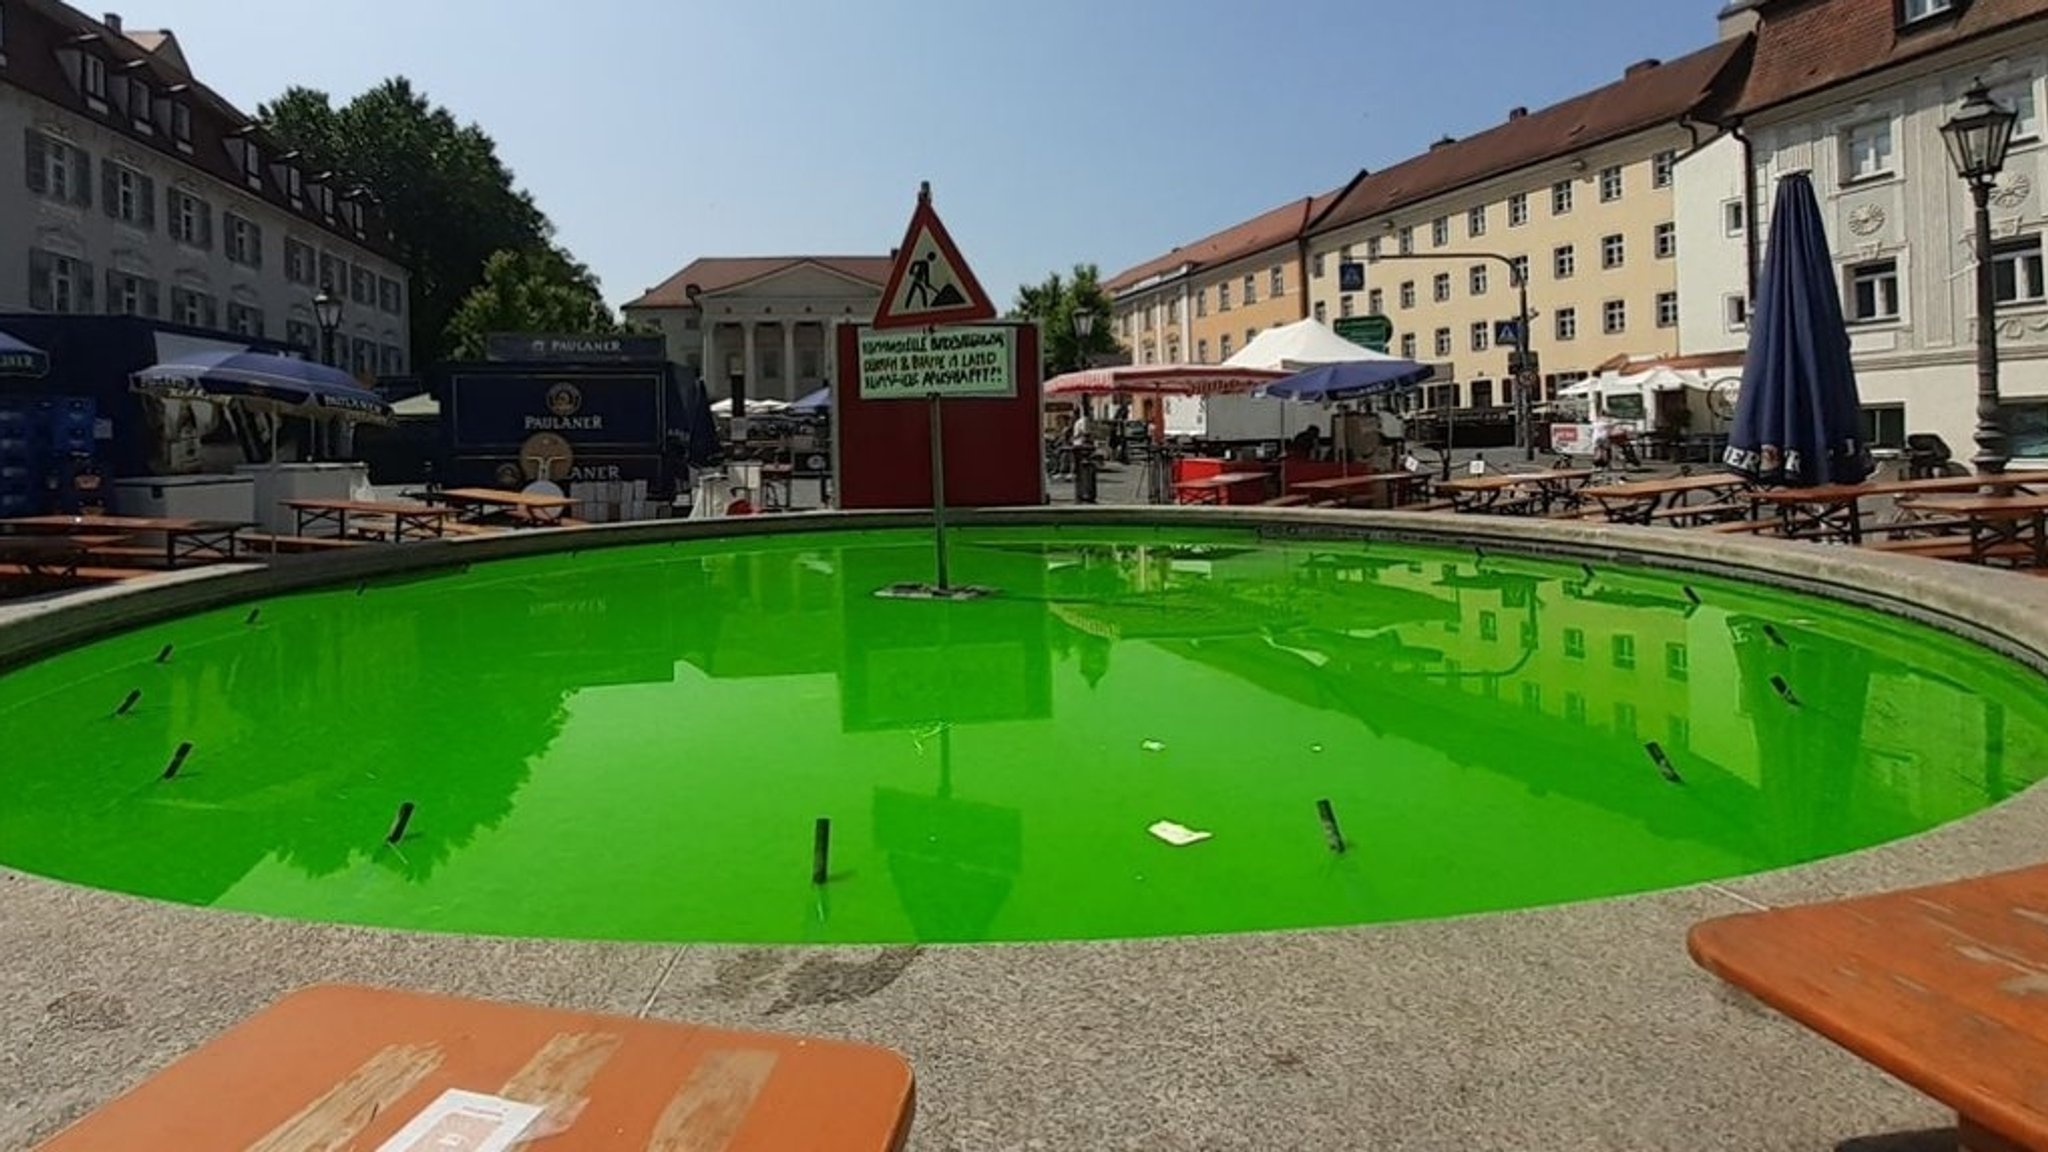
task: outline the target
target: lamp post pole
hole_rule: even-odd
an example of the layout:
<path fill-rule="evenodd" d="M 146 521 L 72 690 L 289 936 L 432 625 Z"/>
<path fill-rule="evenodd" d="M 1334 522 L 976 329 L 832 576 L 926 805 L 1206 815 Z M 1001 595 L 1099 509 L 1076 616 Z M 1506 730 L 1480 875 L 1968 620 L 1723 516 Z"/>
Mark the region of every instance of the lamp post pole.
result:
<path fill-rule="evenodd" d="M 1533 427 L 1533 401 L 1530 393 L 1535 376 L 1530 364 L 1530 345 L 1532 314 L 1529 306 L 1527 281 L 1515 259 L 1502 253 L 1472 251 L 1468 252 L 1434 252 L 1427 254 L 1385 254 L 1368 258 L 1368 262 L 1407 260 L 1484 260 L 1496 262 L 1506 267 L 1518 294 L 1518 313 L 1516 321 L 1515 358 L 1510 375 L 1517 430 L 1517 444 L 1524 452 L 1526 461 L 1535 457 L 1535 437 Z M 1449 408 L 1447 409 L 1444 457 L 1445 474 L 1448 478 L 1451 445 Z"/>
<path fill-rule="evenodd" d="M 323 289 L 313 298 L 312 305 L 321 334 L 321 355 L 323 363 L 333 367 L 338 367 L 336 359 L 335 336 L 341 320 L 343 305 L 341 300 Z"/>
<path fill-rule="evenodd" d="M 1080 396 L 1080 410 L 1082 418 L 1090 422 L 1087 437 L 1073 445 L 1075 475 L 1076 503 L 1093 504 L 1097 502 L 1097 477 L 1093 457 L 1093 442 L 1094 436 L 1088 396 Z M 1072 314 L 1071 321 L 1075 342 L 1076 371 L 1086 370 L 1090 361 L 1087 346 L 1093 331 L 1095 315 L 1084 308 L 1077 308 Z"/>
<path fill-rule="evenodd" d="M 1972 461 L 1980 475 L 1993 476 L 2003 473 L 2009 460 L 2009 443 L 2000 411 L 1999 362 L 1997 343 L 1997 297 L 1990 203 L 2018 118 L 2016 112 L 1997 103 L 1980 80 L 1966 92 L 1960 108 L 1940 129 L 1958 175 L 1970 188 L 1975 211 L 1974 226 L 1977 363 L 1977 424 L 1973 438 L 1979 448 Z"/>

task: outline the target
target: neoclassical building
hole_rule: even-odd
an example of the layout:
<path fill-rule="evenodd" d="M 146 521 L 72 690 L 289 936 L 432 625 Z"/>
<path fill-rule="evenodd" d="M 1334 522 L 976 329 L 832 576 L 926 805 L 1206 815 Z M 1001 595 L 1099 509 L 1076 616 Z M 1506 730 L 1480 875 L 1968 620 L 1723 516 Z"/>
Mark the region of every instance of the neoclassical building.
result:
<path fill-rule="evenodd" d="M 877 309 L 894 257 L 881 256 L 705 257 L 696 260 L 622 308 L 625 318 L 657 327 L 666 338 L 673 362 L 705 382 L 714 397 L 730 396 L 735 378 L 746 381 L 746 398 L 794 400 L 831 380 L 836 326 L 841 323 L 868 323 Z"/>

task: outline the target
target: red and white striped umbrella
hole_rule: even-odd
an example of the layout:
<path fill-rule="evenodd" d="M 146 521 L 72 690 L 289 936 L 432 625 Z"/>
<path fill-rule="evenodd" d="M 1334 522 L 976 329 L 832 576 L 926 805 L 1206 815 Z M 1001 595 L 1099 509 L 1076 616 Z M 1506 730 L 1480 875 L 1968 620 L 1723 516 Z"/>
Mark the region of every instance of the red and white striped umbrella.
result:
<path fill-rule="evenodd" d="M 1146 364 L 1097 368 L 1057 376 L 1046 383 L 1044 391 L 1047 396 L 1089 396 L 1123 394 L 1199 396 L 1249 392 L 1260 386 L 1288 376 L 1287 372 L 1200 364 Z"/>

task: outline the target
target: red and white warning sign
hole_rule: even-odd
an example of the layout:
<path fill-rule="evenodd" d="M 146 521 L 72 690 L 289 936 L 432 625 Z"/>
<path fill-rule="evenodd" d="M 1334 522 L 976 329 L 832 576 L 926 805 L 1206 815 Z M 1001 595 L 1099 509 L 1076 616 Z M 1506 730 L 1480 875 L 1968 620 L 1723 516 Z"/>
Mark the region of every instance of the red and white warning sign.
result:
<path fill-rule="evenodd" d="M 974 323 L 994 319 L 999 313 L 972 273 L 932 206 L 929 183 L 921 185 L 918 203 L 886 285 L 881 304 L 870 326 L 877 329 L 901 328 Z"/>

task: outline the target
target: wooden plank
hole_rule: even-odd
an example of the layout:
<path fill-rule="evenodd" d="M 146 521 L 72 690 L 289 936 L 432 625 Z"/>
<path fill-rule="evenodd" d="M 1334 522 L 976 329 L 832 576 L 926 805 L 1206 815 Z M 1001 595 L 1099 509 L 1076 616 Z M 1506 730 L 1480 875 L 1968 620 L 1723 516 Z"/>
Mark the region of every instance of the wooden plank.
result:
<path fill-rule="evenodd" d="M 2048 1147 L 2048 864 L 1975 879 L 1826 903 L 1718 918 L 1699 924 L 1690 933 L 1689 951 L 1702 967 L 1942 1103 L 1998 1139 L 2026 1148 Z"/>
<path fill-rule="evenodd" d="M 544 1108 L 542 1117 L 525 1136 L 530 1141 L 558 1134 L 573 1125 L 585 1106 L 592 1081 L 616 1053 L 624 1038 L 619 1032 L 561 1032 L 550 1038 L 520 1070 L 506 1081 L 498 1094 L 505 1098 Z"/>
<path fill-rule="evenodd" d="M 648 1152 L 725 1152 L 775 1070 L 779 1058 L 775 1052 L 761 1049 L 717 1049 L 707 1052 L 663 1114 L 647 1147 Z"/>
<path fill-rule="evenodd" d="M 340 1152 L 356 1142 L 373 1120 L 407 1094 L 442 1062 L 443 1052 L 437 1045 L 390 1045 L 368 1058 L 342 1081 L 310 1102 L 299 1112 L 247 1148 L 247 1152 Z"/>

